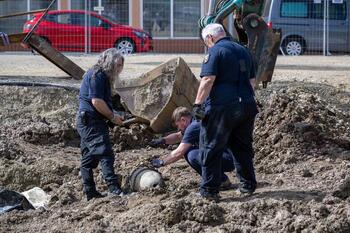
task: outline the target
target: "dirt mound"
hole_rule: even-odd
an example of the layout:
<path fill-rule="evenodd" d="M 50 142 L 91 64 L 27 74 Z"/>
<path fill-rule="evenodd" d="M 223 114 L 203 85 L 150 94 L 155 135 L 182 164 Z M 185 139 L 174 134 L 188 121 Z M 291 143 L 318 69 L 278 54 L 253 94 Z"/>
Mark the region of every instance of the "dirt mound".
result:
<path fill-rule="evenodd" d="M 18 143 L 11 141 L 13 140 L 8 140 L 8 139 L 5 135 L 1 135 L 0 138 L 0 153 L 1 159 L 18 160 L 20 160 L 23 156 L 23 152 L 19 147 Z"/>
<path fill-rule="evenodd" d="M 116 126 L 111 132 L 112 136 L 112 142 L 114 143 L 114 147 L 115 151 L 119 152 L 128 149 L 134 149 L 139 148 L 137 149 L 144 147 L 148 145 L 148 143 L 154 136 L 148 126 L 143 124 L 133 124 L 128 127 L 120 127 Z"/>
<path fill-rule="evenodd" d="M 159 169 L 165 181 L 165 188 L 139 193 L 133 193 L 121 198 L 108 197 L 87 202 L 82 194 L 81 178 L 79 174 L 80 149 L 78 137 L 75 130 L 75 115 L 77 108 L 77 92 L 51 88 L 0 87 L 0 119 L 2 123 L 0 127 L 0 186 L 17 191 L 23 191 L 39 185 L 52 197 L 47 210 L 14 211 L 0 216 L 0 232 L 181 232 L 350 232 L 350 211 L 349 172 L 350 168 L 349 127 L 350 94 L 324 85 L 292 83 L 275 83 L 264 90 L 259 91 L 258 96 L 262 106 L 256 122 L 254 145 L 256 152 L 255 161 L 259 186 L 255 194 L 251 196 L 241 196 L 233 190 L 221 192 L 221 201 L 216 203 L 203 200 L 197 196 L 200 177 L 183 161 Z M 127 127 L 115 127 L 110 134 L 116 155 L 115 170 L 124 186 L 132 171 L 139 165 L 148 165 L 151 158 L 169 153 L 168 148 L 156 149 L 146 146 L 150 138 L 154 137 L 147 127 L 141 124 L 134 124 Z M 98 190 L 107 191 L 100 172 L 97 168 L 95 178 Z M 228 174 L 235 187 L 237 182 L 233 174 Z"/>
<path fill-rule="evenodd" d="M 273 91 L 261 109 L 256 122 L 255 134 L 256 162 L 259 172 L 272 173 L 278 173 L 288 169 L 294 169 L 295 163 L 312 158 L 328 158 L 333 159 L 340 158 L 350 160 L 350 156 L 349 152 L 350 148 L 350 112 L 342 108 L 342 103 L 337 105 L 331 104 L 325 96 L 327 87 L 322 89 L 323 96 L 311 89 L 296 86 L 291 88 L 286 87 L 282 87 L 277 91 Z M 329 91 L 327 96 L 331 96 L 333 89 L 328 87 Z M 312 175 L 305 172 L 305 176 Z M 349 102 L 350 104 L 350 97 L 348 97 Z"/>

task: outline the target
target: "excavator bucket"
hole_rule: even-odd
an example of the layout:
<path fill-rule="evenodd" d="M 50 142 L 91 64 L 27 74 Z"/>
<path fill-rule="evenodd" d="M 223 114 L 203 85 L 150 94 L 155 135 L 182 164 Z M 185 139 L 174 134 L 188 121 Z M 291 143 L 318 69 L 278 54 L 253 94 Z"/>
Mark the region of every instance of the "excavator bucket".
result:
<path fill-rule="evenodd" d="M 137 78 L 129 79 L 122 79 L 118 81 L 115 86 L 117 86 L 116 91 L 118 93 L 130 112 L 141 121 L 147 121 L 154 132 L 161 133 L 169 131 L 172 127 L 171 116 L 176 107 L 183 106 L 192 109 L 192 104 L 194 103 L 198 87 L 199 87 L 199 82 L 189 68 L 186 63 L 182 58 L 176 58 L 166 62 Z"/>
<path fill-rule="evenodd" d="M 246 32 L 248 40 L 248 47 L 252 54 L 254 58 L 256 65 L 256 74 L 257 84 L 262 83 L 265 88 L 267 83 L 271 81 L 277 57 L 279 50 L 281 38 L 281 31 L 274 31 L 268 27 L 264 20 L 256 14 L 249 14 L 244 18 L 243 23 L 243 27 Z"/>

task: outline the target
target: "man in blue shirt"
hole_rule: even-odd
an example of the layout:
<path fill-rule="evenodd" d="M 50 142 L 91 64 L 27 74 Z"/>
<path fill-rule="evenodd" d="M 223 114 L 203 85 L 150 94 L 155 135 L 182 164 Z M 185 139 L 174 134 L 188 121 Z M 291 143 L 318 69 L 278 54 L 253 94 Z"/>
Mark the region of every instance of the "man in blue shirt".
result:
<path fill-rule="evenodd" d="M 207 54 L 203 62 L 200 76 L 201 80 L 193 110 L 196 119 L 202 119 L 200 142 L 200 150 L 202 161 L 202 181 L 200 189 L 200 193 L 202 197 L 210 199 L 219 199 L 219 189 L 222 173 L 222 154 L 226 147 L 230 148 L 235 158 L 235 168 L 240 181 L 239 190 L 242 193 L 246 193 L 250 194 L 254 192 L 257 184 L 253 164 L 253 159 L 254 155 L 252 143 L 253 139 L 253 132 L 255 117 L 258 112 L 254 96 L 254 92 L 255 72 L 251 55 L 246 48 L 232 41 L 227 36 L 221 24 L 209 24 L 202 31 L 202 38 L 209 49 Z"/>
<path fill-rule="evenodd" d="M 109 137 L 109 131 L 107 121 L 117 125 L 122 125 L 122 119 L 118 115 L 114 114 L 112 107 L 111 87 L 115 80 L 119 75 L 123 68 L 124 62 L 123 56 L 114 48 L 105 51 L 100 55 L 97 63 L 85 73 L 81 86 L 79 96 L 79 108 L 77 116 L 77 129 L 81 139 L 81 151 L 82 155 L 80 172 L 83 180 L 84 193 L 86 194 L 87 200 L 103 197 L 101 193 L 96 190 L 93 174 L 93 170 L 101 161 L 101 168 L 104 179 L 108 186 L 109 192 L 113 195 L 123 195 L 114 170 L 114 155 Z"/>
<path fill-rule="evenodd" d="M 202 174 L 202 161 L 200 157 L 198 145 L 199 145 L 200 127 L 201 123 L 194 120 L 191 113 L 187 108 L 183 107 L 179 107 L 174 110 L 172 117 L 172 120 L 176 126 L 179 132 L 171 134 L 165 137 L 159 139 L 155 139 L 151 141 L 150 145 L 155 146 L 165 144 L 175 144 L 180 142 L 179 146 L 168 155 L 161 159 L 156 159 L 152 160 L 152 165 L 157 168 L 173 163 L 183 158 L 185 158 L 191 167 L 200 175 Z M 231 184 L 228 177 L 223 172 L 230 172 L 234 170 L 234 163 L 232 153 L 230 150 L 224 150 L 222 157 L 222 171 L 220 187 L 221 189 L 225 189 L 230 188 Z"/>

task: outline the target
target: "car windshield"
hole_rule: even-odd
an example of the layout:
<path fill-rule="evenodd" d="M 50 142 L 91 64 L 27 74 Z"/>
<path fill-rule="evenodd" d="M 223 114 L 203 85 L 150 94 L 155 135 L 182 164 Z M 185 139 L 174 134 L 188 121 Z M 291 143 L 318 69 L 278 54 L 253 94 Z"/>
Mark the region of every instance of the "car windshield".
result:
<path fill-rule="evenodd" d="M 117 24 L 117 20 L 115 16 L 112 14 L 102 14 L 101 16 L 105 18 L 111 22 L 115 24 Z"/>

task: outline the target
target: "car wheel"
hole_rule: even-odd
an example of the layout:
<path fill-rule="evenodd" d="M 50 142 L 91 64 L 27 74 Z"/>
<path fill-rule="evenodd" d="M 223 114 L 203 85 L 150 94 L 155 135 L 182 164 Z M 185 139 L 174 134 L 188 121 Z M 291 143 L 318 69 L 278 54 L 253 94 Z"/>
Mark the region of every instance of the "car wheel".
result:
<path fill-rule="evenodd" d="M 285 43 L 284 42 L 284 47 L 283 49 L 285 54 L 292 56 L 298 56 L 303 54 L 304 50 L 304 44 L 301 39 L 287 39 Z"/>
<path fill-rule="evenodd" d="M 131 39 L 127 38 L 122 38 L 116 42 L 115 46 L 119 52 L 120 52 L 124 55 L 127 54 L 131 54 L 135 52 L 135 46 L 134 42 Z"/>

